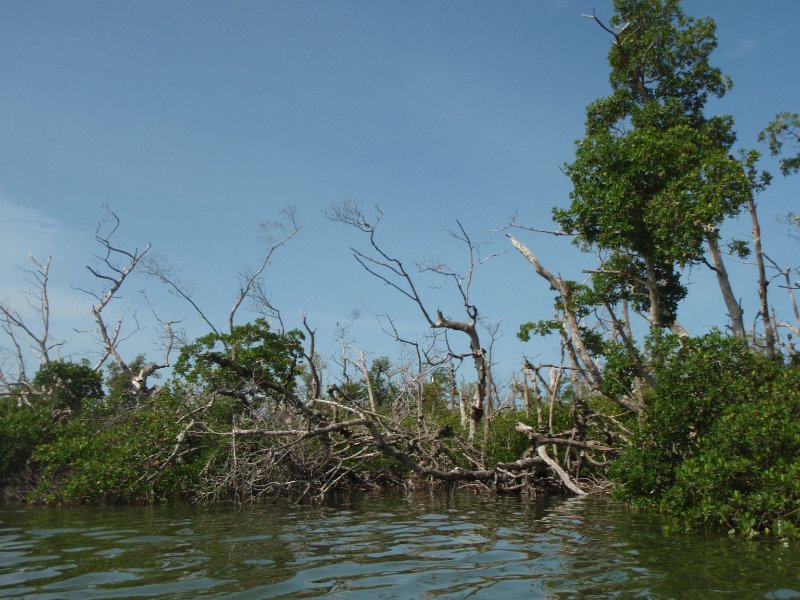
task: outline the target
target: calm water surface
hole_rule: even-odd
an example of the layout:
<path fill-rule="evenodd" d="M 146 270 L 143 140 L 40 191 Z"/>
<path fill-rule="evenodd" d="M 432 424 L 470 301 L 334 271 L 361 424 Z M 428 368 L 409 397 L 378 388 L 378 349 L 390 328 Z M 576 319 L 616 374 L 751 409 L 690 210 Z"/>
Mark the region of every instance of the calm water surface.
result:
<path fill-rule="evenodd" d="M 357 599 L 434 598 L 800 598 L 800 546 L 750 542 L 719 536 L 667 534 L 659 518 L 632 513 L 605 497 L 529 502 L 522 499 L 458 496 L 364 497 L 329 506 L 224 508 L 178 507 L 66 509 L 0 506 L 0 598 L 66 599 L 159 597 L 166 598 L 352 598 Z"/>

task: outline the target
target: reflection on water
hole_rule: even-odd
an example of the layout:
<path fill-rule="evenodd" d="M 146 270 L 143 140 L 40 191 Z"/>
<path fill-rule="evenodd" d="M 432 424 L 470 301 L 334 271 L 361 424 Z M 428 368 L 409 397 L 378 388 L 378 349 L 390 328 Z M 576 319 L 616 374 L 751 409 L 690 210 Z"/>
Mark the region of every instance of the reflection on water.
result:
<path fill-rule="evenodd" d="M 718 598 L 800 598 L 800 547 L 769 543 L 752 543 L 720 536 L 666 535 L 656 517 L 632 513 L 605 497 L 529 502 L 517 499 L 453 495 L 398 497 L 367 496 L 324 507 L 185 507 L 61 509 L 33 507 L 0 507 L 0 597 L 49 599 L 162 597 L 167 598 L 459 598 Z"/>

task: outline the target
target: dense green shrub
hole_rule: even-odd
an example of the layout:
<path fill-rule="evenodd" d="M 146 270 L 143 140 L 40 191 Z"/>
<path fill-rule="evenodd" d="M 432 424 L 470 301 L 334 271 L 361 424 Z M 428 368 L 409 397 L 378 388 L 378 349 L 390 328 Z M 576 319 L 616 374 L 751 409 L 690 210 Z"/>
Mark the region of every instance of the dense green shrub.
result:
<path fill-rule="evenodd" d="M 749 534 L 772 530 L 779 534 L 800 534 L 800 464 L 800 368 L 783 369 L 777 378 L 764 384 L 751 400 L 731 405 L 715 423 L 708 435 L 698 442 L 696 454 L 683 462 L 676 471 L 676 483 L 665 496 L 664 505 L 670 509 L 684 514 L 695 524 L 714 523 Z"/>
<path fill-rule="evenodd" d="M 150 405 L 137 411 L 111 417 L 98 411 L 62 425 L 55 431 L 53 439 L 39 446 L 32 455 L 40 476 L 40 482 L 33 499 L 50 503 L 75 503 L 101 501 L 110 503 L 129 502 L 149 502 L 191 495 L 199 482 L 199 472 L 207 461 L 207 455 L 214 452 L 214 438 L 183 448 L 181 459 L 167 461 L 176 443 L 176 437 L 183 425 L 176 422 L 174 401 L 165 393 Z"/>
<path fill-rule="evenodd" d="M 505 463 L 512 462 L 520 459 L 525 451 L 530 448 L 531 444 L 527 437 L 515 430 L 516 422 L 522 422 L 535 427 L 535 416 L 533 421 L 525 417 L 524 413 L 509 410 L 496 413 L 490 421 L 490 431 L 487 446 L 487 464 Z"/>
<path fill-rule="evenodd" d="M 37 445 L 43 442 L 51 422 L 51 412 L 48 406 L 17 406 L 14 398 L 0 400 L 0 458 L 0 480 L 15 475 L 23 469 Z"/>
<path fill-rule="evenodd" d="M 264 395 L 271 385 L 279 386 L 285 385 L 291 390 L 295 389 L 296 366 L 302 359 L 302 332 L 294 330 L 283 333 L 272 332 L 266 320 L 259 317 L 254 322 L 232 327 L 231 333 L 211 333 L 182 348 L 174 367 L 175 372 L 187 383 L 201 386 L 210 391 L 219 391 L 250 404 L 265 402 Z"/>
<path fill-rule="evenodd" d="M 654 505 L 679 515 L 690 525 L 719 524 L 746 532 L 776 530 L 786 534 L 799 519 L 800 427 L 800 369 L 786 366 L 748 349 L 737 340 L 715 332 L 702 337 L 685 341 L 681 348 L 665 356 L 657 368 L 658 384 L 650 404 L 644 414 L 634 444 L 612 467 L 612 476 L 617 482 L 617 494 L 625 498 Z"/>
<path fill-rule="evenodd" d="M 43 363 L 33 378 L 33 390 L 21 397 L 16 391 L 8 397 L 0 400 L 0 479 L 10 478 L 24 470 L 35 448 L 49 439 L 58 428 L 57 419 L 54 419 L 54 411 L 66 411 L 66 417 L 76 414 L 85 406 L 94 406 L 97 401 L 103 398 L 102 379 L 101 373 L 91 368 L 86 360 L 77 363 L 59 360 Z"/>

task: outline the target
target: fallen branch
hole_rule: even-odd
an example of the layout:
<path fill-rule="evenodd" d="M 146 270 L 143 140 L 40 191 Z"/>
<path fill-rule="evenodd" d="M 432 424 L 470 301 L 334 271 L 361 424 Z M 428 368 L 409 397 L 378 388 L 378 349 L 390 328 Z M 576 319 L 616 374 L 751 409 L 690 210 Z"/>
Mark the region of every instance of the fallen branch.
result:
<path fill-rule="evenodd" d="M 551 444 L 556 445 L 568 446 L 585 450 L 590 450 L 619 453 L 622 450 L 601 443 L 594 440 L 588 440 L 584 442 L 565 438 L 547 436 L 537 433 L 533 427 L 520 422 L 515 425 L 515 430 L 526 435 L 535 446 Z"/>
<path fill-rule="evenodd" d="M 545 446 L 540 445 L 535 449 L 538 455 L 558 476 L 564 485 L 571 491 L 577 495 L 586 495 L 586 492 L 584 491 L 576 485 L 565 471 L 551 458 L 547 454 Z"/>

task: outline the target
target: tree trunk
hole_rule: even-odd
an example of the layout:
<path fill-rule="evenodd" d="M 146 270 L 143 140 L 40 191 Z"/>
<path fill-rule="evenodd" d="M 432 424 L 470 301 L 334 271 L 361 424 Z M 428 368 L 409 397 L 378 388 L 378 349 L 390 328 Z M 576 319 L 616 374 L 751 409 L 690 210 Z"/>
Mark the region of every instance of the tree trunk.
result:
<path fill-rule="evenodd" d="M 770 358 L 775 358 L 775 344 L 774 333 L 770 316 L 767 295 L 767 288 L 769 284 L 766 277 L 761 239 L 760 227 L 757 214 L 755 202 L 752 195 L 748 198 L 747 205 L 751 216 L 754 247 L 759 278 L 759 289 L 760 311 L 764 326 L 764 336 L 767 356 Z"/>
<path fill-rule="evenodd" d="M 654 388 L 656 383 L 654 375 L 647 372 L 645 368 L 638 359 L 638 356 L 633 348 L 632 356 L 637 364 L 638 373 L 633 378 L 635 400 L 643 407 L 645 406 L 644 387 L 643 381 L 647 381 L 650 387 Z M 623 314 L 623 319 L 620 332 L 623 337 L 632 345 L 633 335 L 632 327 L 630 318 L 628 302 L 626 298 L 622 298 L 621 303 Z"/>
<path fill-rule="evenodd" d="M 717 231 L 715 229 L 707 234 L 707 240 L 709 252 L 720 289 L 731 321 L 731 325 L 734 336 L 746 343 L 746 333 L 743 318 L 743 311 L 733 292 L 725 265 L 724 264 L 717 240 Z"/>
<path fill-rule="evenodd" d="M 363 374 L 367 390 L 370 409 L 373 413 L 377 410 L 372 383 L 371 382 L 369 371 L 368 371 L 363 351 L 359 351 L 359 366 Z"/>
<path fill-rule="evenodd" d="M 531 264 L 539 275 L 547 280 L 563 299 L 564 307 L 564 321 L 567 326 L 568 332 L 574 348 L 591 377 L 593 389 L 599 390 L 602 384 L 602 375 L 599 368 L 588 352 L 580 336 L 580 330 L 578 322 L 570 303 L 570 291 L 562 277 L 556 276 L 543 266 L 532 251 L 508 233 L 508 238 L 512 244 Z"/>
<path fill-rule="evenodd" d="M 464 322 L 446 319 L 441 311 L 436 311 L 437 321 L 430 321 L 432 327 L 461 331 L 467 334 L 470 340 L 470 347 L 477 378 L 476 383 L 477 387 L 474 401 L 470 409 L 470 423 L 468 439 L 471 444 L 473 442 L 478 425 L 483 417 L 486 406 L 490 402 L 491 392 L 490 377 L 486 354 L 481 346 L 476 326 L 477 318 L 477 308 L 468 306 L 469 321 Z"/>
<path fill-rule="evenodd" d="M 421 368 L 415 384 L 416 412 L 418 433 L 422 433 L 424 429 L 424 383 L 422 377 L 423 377 Z"/>
<path fill-rule="evenodd" d="M 476 415 L 480 410 L 480 404 L 481 404 L 479 391 L 476 389 L 475 393 L 473 397 L 473 402 L 470 408 L 469 420 L 468 439 L 470 443 L 474 442 L 475 437 L 479 420 Z"/>
<path fill-rule="evenodd" d="M 644 255 L 646 270 L 646 283 L 650 304 L 650 320 L 652 328 L 661 328 L 664 326 L 661 308 L 657 277 L 655 270 L 655 264 L 651 255 Z"/>
<path fill-rule="evenodd" d="M 465 393 L 466 389 L 462 389 L 462 390 L 458 397 L 459 404 L 460 418 L 461 427 L 466 429 L 468 426 L 470 421 L 469 418 L 469 403 L 467 397 Z"/>
<path fill-rule="evenodd" d="M 450 390 L 450 402 L 449 406 L 451 411 L 455 411 L 457 407 L 458 390 L 457 389 L 455 374 L 455 370 L 452 358 L 449 362 L 449 370 L 448 370 Z"/>

